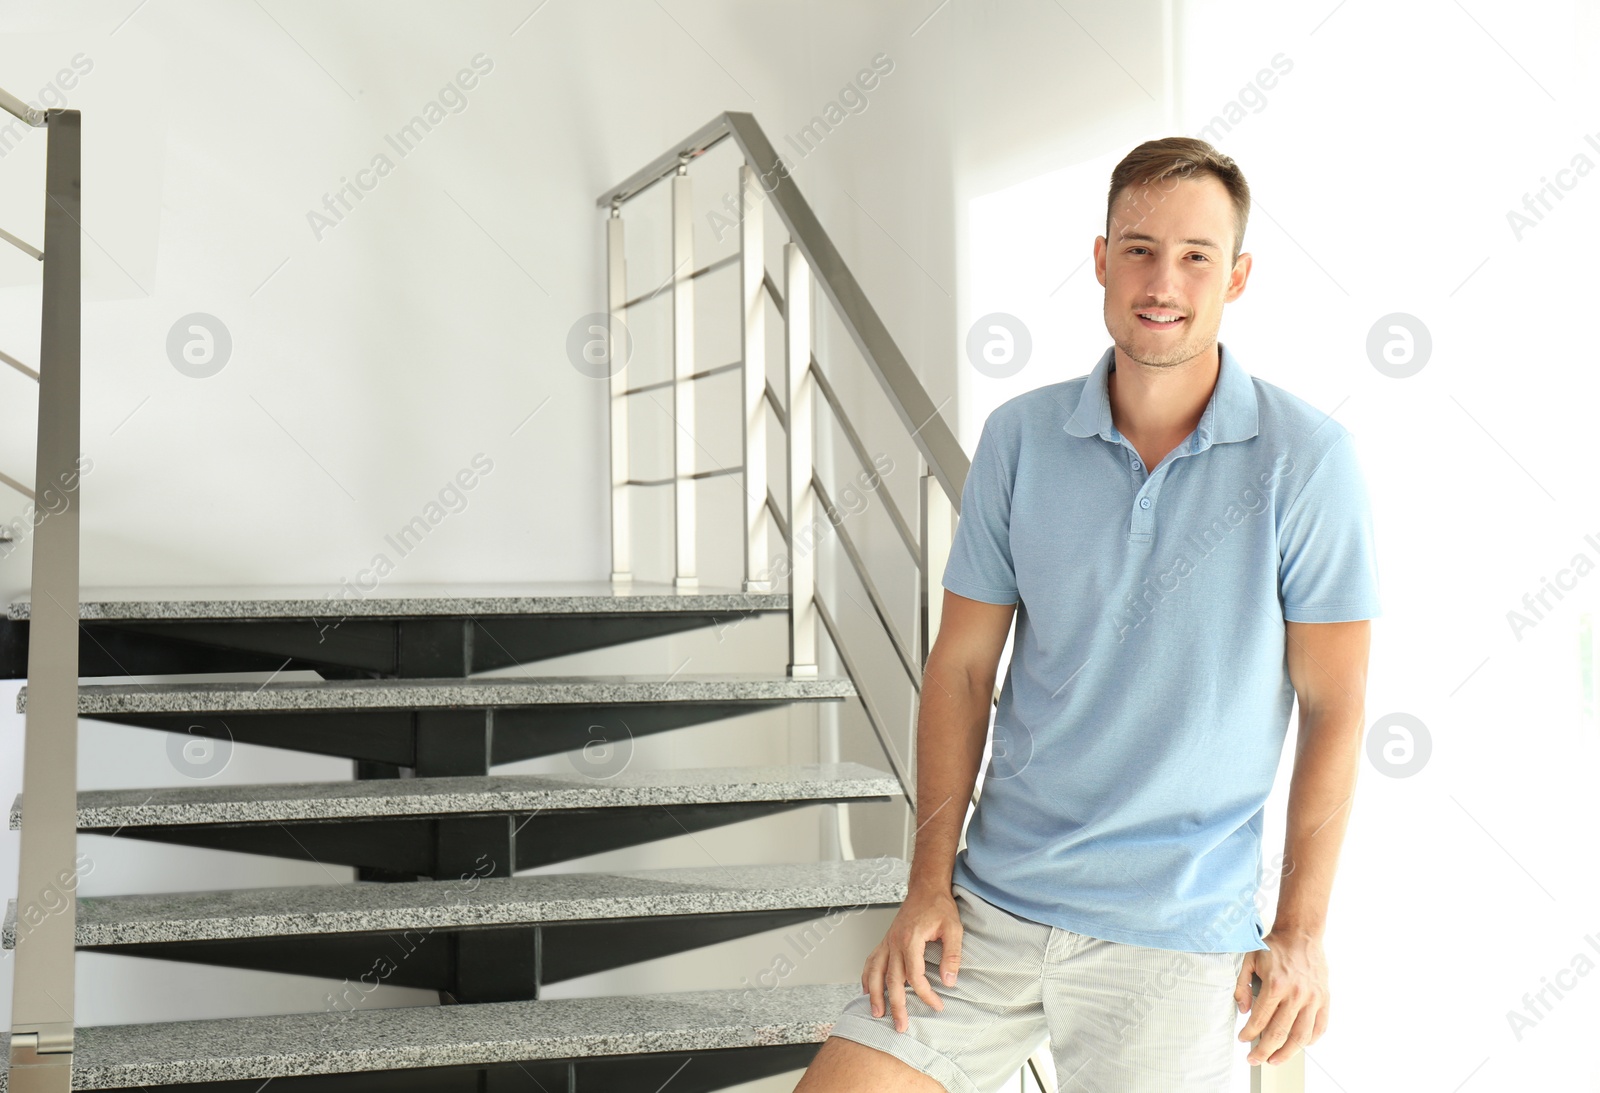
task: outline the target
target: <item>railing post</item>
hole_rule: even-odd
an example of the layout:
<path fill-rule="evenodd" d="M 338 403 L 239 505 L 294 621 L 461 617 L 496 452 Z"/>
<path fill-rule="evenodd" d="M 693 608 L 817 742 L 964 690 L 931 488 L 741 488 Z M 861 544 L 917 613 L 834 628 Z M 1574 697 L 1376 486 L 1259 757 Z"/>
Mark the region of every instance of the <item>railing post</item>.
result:
<path fill-rule="evenodd" d="M 766 339 L 764 288 L 764 214 L 758 176 L 751 166 L 742 163 L 739 169 L 740 212 L 740 279 L 743 399 L 743 458 L 744 472 L 745 572 L 743 592 L 771 592 L 773 587 L 769 568 L 766 505 L 768 491 L 766 409 Z"/>
<path fill-rule="evenodd" d="M 925 665 L 937 635 L 942 614 L 943 594 L 942 579 L 953 541 L 954 508 L 940 481 L 930 471 L 925 460 L 919 459 L 919 540 L 921 548 L 920 615 L 920 662 Z"/>
<path fill-rule="evenodd" d="M 607 289 L 609 323 L 606 338 L 609 375 L 612 569 L 612 582 L 628 582 L 632 580 L 630 503 L 627 484 L 630 474 L 629 420 L 625 372 L 617 363 L 616 354 L 624 350 L 623 334 L 626 322 L 626 265 L 623 221 L 620 214 L 620 203 L 613 203 L 606 227 Z"/>
<path fill-rule="evenodd" d="M 81 277 L 80 265 L 81 179 L 81 128 L 78 110 L 48 110 L 38 434 L 36 453 L 36 502 L 47 514 L 34 525 L 23 779 L 25 813 L 21 835 L 8 1089 L 13 1093 L 65 1093 L 70 1089 L 74 1039 L 74 1004 L 78 672 Z"/>
<path fill-rule="evenodd" d="M 939 630 L 943 601 L 942 578 L 952 544 L 954 508 L 939 479 L 932 474 L 925 459 L 918 455 L 919 472 L 917 501 L 920 578 L 918 582 L 918 664 L 925 667 Z M 908 748 L 910 775 L 915 785 L 918 756 L 916 748 L 916 723 L 921 711 L 914 706 L 911 715 Z M 913 811 L 908 806 L 903 827 L 902 854 L 909 859 L 913 851 L 914 833 L 912 825 Z M 964 829 L 960 841 L 964 846 Z"/>
<path fill-rule="evenodd" d="M 694 348 L 693 215 L 691 181 L 688 172 L 689 156 L 682 156 L 672 181 L 671 196 L 672 240 L 673 372 L 674 420 L 675 566 L 674 588 L 693 591 L 697 587 L 696 536 L 695 421 Z"/>
<path fill-rule="evenodd" d="M 787 385 L 786 476 L 786 500 L 789 527 L 790 653 L 788 673 L 792 678 L 817 676 L 815 582 L 816 575 L 813 470 L 813 386 L 810 370 L 811 346 L 811 292 L 809 267 L 799 247 L 792 241 L 784 245 L 785 359 Z"/>

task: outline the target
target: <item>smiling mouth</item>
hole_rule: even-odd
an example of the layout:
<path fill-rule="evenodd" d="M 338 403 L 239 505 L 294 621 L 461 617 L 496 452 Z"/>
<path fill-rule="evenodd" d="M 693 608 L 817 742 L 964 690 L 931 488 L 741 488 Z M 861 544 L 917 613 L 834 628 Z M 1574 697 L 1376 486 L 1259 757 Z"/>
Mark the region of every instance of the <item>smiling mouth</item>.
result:
<path fill-rule="evenodd" d="M 1145 328 L 1158 330 L 1179 328 L 1186 320 L 1186 316 L 1169 316 L 1158 313 L 1135 313 L 1138 320 Z M 1161 315 L 1161 318 L 1149 318 L 1150 314 Z"/>

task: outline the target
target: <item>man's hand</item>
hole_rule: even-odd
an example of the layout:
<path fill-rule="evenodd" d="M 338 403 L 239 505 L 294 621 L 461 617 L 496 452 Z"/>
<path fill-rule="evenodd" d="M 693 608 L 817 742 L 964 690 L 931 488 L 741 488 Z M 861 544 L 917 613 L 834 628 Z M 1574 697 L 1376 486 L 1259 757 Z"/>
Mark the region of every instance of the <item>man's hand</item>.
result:
<path fill-rule="evenodd" d="M 1265 1061 L 1276 1066 L 1288 1061 L 1297 1051 L 1321 1038 L 1328 1020 L 1330 994 L 1327 969 L 1320 937 L 1309 934 L 1271 932 L 1263 939 L 1270 949 L 1246 952 L 1234 996 L 1241 1011 L 1252 1014 L 1237 1038 L 1244 1043 L 1261 1038 L 1247 1058 L 1251 1066 Z M 1260 996 L 1252 999 L 1251 978 L 1253 973 L 1261 978 Z"/>
<path fill-rule="evenodd" d="M 960 948 L 963 929 L 952 891 L 947 888 L 913 889 L 902 904 L 885 937 L 868 957 L 861 980 L 864 991 L 870 994 L 872 1015 L 880 1018 L 884 1012 L 885 983 L 897 1032 L 906 1032 L 909 1027 L 904 986 L 909 979 L 918 997 L 937 1010 L 942 1010 L 944 1005 L 926 978 L 924 952 L 928 941 L 938 939 L 942 943 L 941 977 L 946 985 L 954 984 L 960 960 Z"/>

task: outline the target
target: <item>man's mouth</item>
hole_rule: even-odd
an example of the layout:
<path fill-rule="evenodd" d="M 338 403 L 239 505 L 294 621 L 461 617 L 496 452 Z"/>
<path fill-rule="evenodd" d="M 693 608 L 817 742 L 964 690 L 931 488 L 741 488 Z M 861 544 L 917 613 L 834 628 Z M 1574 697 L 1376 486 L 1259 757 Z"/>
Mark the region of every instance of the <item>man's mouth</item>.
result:
<path fill-rule="evenodd" d="M 1158 310 L 1137 313 L 1137 317 L 1143 326 L 1148 329 L 1177 329 L 1185 321 L 1185 317 L 1171 312 Z"/>

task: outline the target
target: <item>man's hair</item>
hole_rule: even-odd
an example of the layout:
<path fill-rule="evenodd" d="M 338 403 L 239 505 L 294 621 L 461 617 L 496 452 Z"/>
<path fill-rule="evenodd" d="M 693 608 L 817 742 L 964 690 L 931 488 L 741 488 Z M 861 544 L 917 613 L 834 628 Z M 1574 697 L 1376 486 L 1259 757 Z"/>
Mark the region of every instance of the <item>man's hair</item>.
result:
<path fill-rule="evenodd" d="M 1169 179 L 1179 180 L 1207 175 L 1217 178 L 1225 187 L 1233 203 L 1235 234 L 1232 259 L 1235 264 L 1240 254 L 1250 207 L 1249 186 L 1235 161 L 1206 141 L 1188 137 L 1167 137 L 1142 143 L 1127 154 L 1112 172 L 1107 205 L 1106 236 L 1109 246 L 1117 241 L 1111 235 L 1112 210 L 1119 195 L 1129 189 L 1162 183 Z M 1177 180 L 1159 188 L 1168 193 L 1177 186 Z"/>

